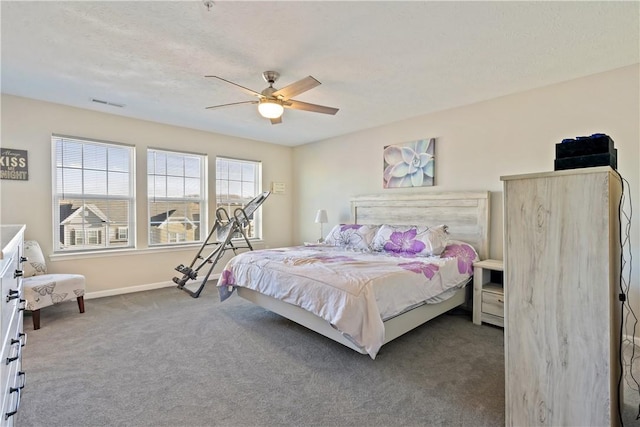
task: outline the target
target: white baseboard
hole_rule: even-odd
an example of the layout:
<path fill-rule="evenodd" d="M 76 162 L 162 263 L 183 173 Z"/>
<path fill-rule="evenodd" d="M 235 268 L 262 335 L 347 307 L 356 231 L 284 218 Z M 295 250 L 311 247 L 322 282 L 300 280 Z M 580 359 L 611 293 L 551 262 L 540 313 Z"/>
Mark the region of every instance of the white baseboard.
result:
<path fill-rule="evenodd" d="M 112 289 L 101 291 L 89 292 L 85 293 L 85 299 L 92 299 L 113 296 L 131 293 L 151 290 L 169 287 L 176 287 L 177 285 L 172 281 L 167 281 L 161 282 L 127 287 L 121 288 Z M 209 280 L 217 280 L 220 275 L 218 274 L 216 275 L 212 275 Z"/>

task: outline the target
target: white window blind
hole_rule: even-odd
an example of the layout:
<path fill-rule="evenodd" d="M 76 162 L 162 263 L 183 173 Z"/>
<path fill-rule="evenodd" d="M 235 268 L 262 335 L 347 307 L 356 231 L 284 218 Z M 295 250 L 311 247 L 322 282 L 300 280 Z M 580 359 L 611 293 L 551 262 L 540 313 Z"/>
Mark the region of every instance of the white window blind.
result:
<path fill-rule="evenodd" d="M 245 206 L 255 197 L 261 193 L 261 162 L 255 161 L 233 159 L 221 157 L 216 157 L 216 200 L 217 208 L 224 208 L 230 217 L 232 217 L 236 208 Z M 261 209 L 258 209 L 250 219 L 250 224 L 246 232 L 248 238 L 261 238 Z M 240 239 L 240 235 L 235 237 Z"/>
<path fill-rule="evenodd" d="M 54 175 L 53 190 L 54 252 L 86 251 L 133 247 L 132 232 L 123 237 L 120 229 L 134 230 L 135 207 L 134 192 L 134 148 L 126 145 L 64 136 L 52 135 Z"/>
<path fill-rule="evenodd" d="M 149 149 L 147 153 L 147 169 L 148 195 L 149 245 L 164 245 L 200 242 L 208 235 L 206 216 L 207 209 L 206 172 L 206 155 L 185 153 L 155 149 Z"/>

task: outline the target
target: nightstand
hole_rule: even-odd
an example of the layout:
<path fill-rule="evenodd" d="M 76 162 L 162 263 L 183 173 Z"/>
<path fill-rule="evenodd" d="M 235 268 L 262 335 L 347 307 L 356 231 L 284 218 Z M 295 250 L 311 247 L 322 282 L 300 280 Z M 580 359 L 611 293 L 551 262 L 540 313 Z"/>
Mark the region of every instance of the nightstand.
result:
<path fill-rule="evenodd" d="M 483 322 L 502 327 L 504 327 L 504 290 L 502 284 L 491 283 L 490 279 L 491 271 L 503 271 L 503 260 L 496 260 L 489 259 L 480 261 L 474 263 L 473 310 L 473 323 L 479 325 Z"/>

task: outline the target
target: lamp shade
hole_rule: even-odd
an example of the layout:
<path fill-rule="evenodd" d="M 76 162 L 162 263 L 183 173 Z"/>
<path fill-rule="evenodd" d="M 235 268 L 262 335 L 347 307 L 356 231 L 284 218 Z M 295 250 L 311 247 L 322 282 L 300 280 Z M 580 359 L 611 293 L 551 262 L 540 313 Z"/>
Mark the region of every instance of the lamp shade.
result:
<path fill-rule="evenodd" d="M 328 222 L 328 219 L 326 210 L 322 209 L 320 210 L 318 210 L 316 215 L 315 222 L 323 224 Z"/>
<path fill-rule="evenodd" d="M 272 100 L 266 99 L 259 102 L 258 108 L 259 112 L 263 117 L 271 119 L 275 119 L 281 117 L 283 113 L 284 109 L 281 103 Z"/>

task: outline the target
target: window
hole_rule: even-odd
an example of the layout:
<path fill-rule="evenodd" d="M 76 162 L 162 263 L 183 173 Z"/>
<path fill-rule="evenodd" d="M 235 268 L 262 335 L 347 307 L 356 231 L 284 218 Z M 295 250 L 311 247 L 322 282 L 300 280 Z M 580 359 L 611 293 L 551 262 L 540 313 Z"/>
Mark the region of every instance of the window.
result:
<path fill-rule="evenodd" d="M 117 235 L 118 240 L 124 240 L 128 239 L 128 231 L 127 227 L 118 227 Z"/>
<path fill-rule="evenodd" d="M 169 233 L 168 240 L 171 243 L 179 243 L 185 241 L 186 237 L 186 233 Z"/>
<path fill-rule="evenodd" d="M 85 230 L 86 234 L 86 241 L 88 244 L 97 245 L 101 243 L 101 231 L 99 230 Z"/>
<path fill-rule="evenodd" d="M 218 157 L 216 159 L 216 198 L 217 208 L 224 208 L 231 218 L 238 207 L 243 207 L 255 197 L 261 193 L 261 163 L 254 161 L 240 160 Z M 247 238 L 261 238 L 261 209 L 258 209 L 250 219 L 250 224 L 246 231 Z M 239 234 L 236 238 L 240 238 Z"/>
<path fill-rule="evenodd" d="M 149 245 L 162 245 L 199 242 L 208 235 L 206 219 L 207 206 L 206 189 L 206 156 L 204 155 L 149 149 L 147 153 L 147 170 L 148 192 Z"/>
<path fill-rule="evenodd" d="M 134 147 L 118 144 L 63 136 L 52 135 L 53 160 L 55 177 L 53 181 L 54 230 L 55 238 L 54 252 L 85 251 L 133 247 L 134 243 L 128 235 L 122 240 L 119 230 L 123 228 L 133 230 L 135 214 L 134 209 Z"/>

